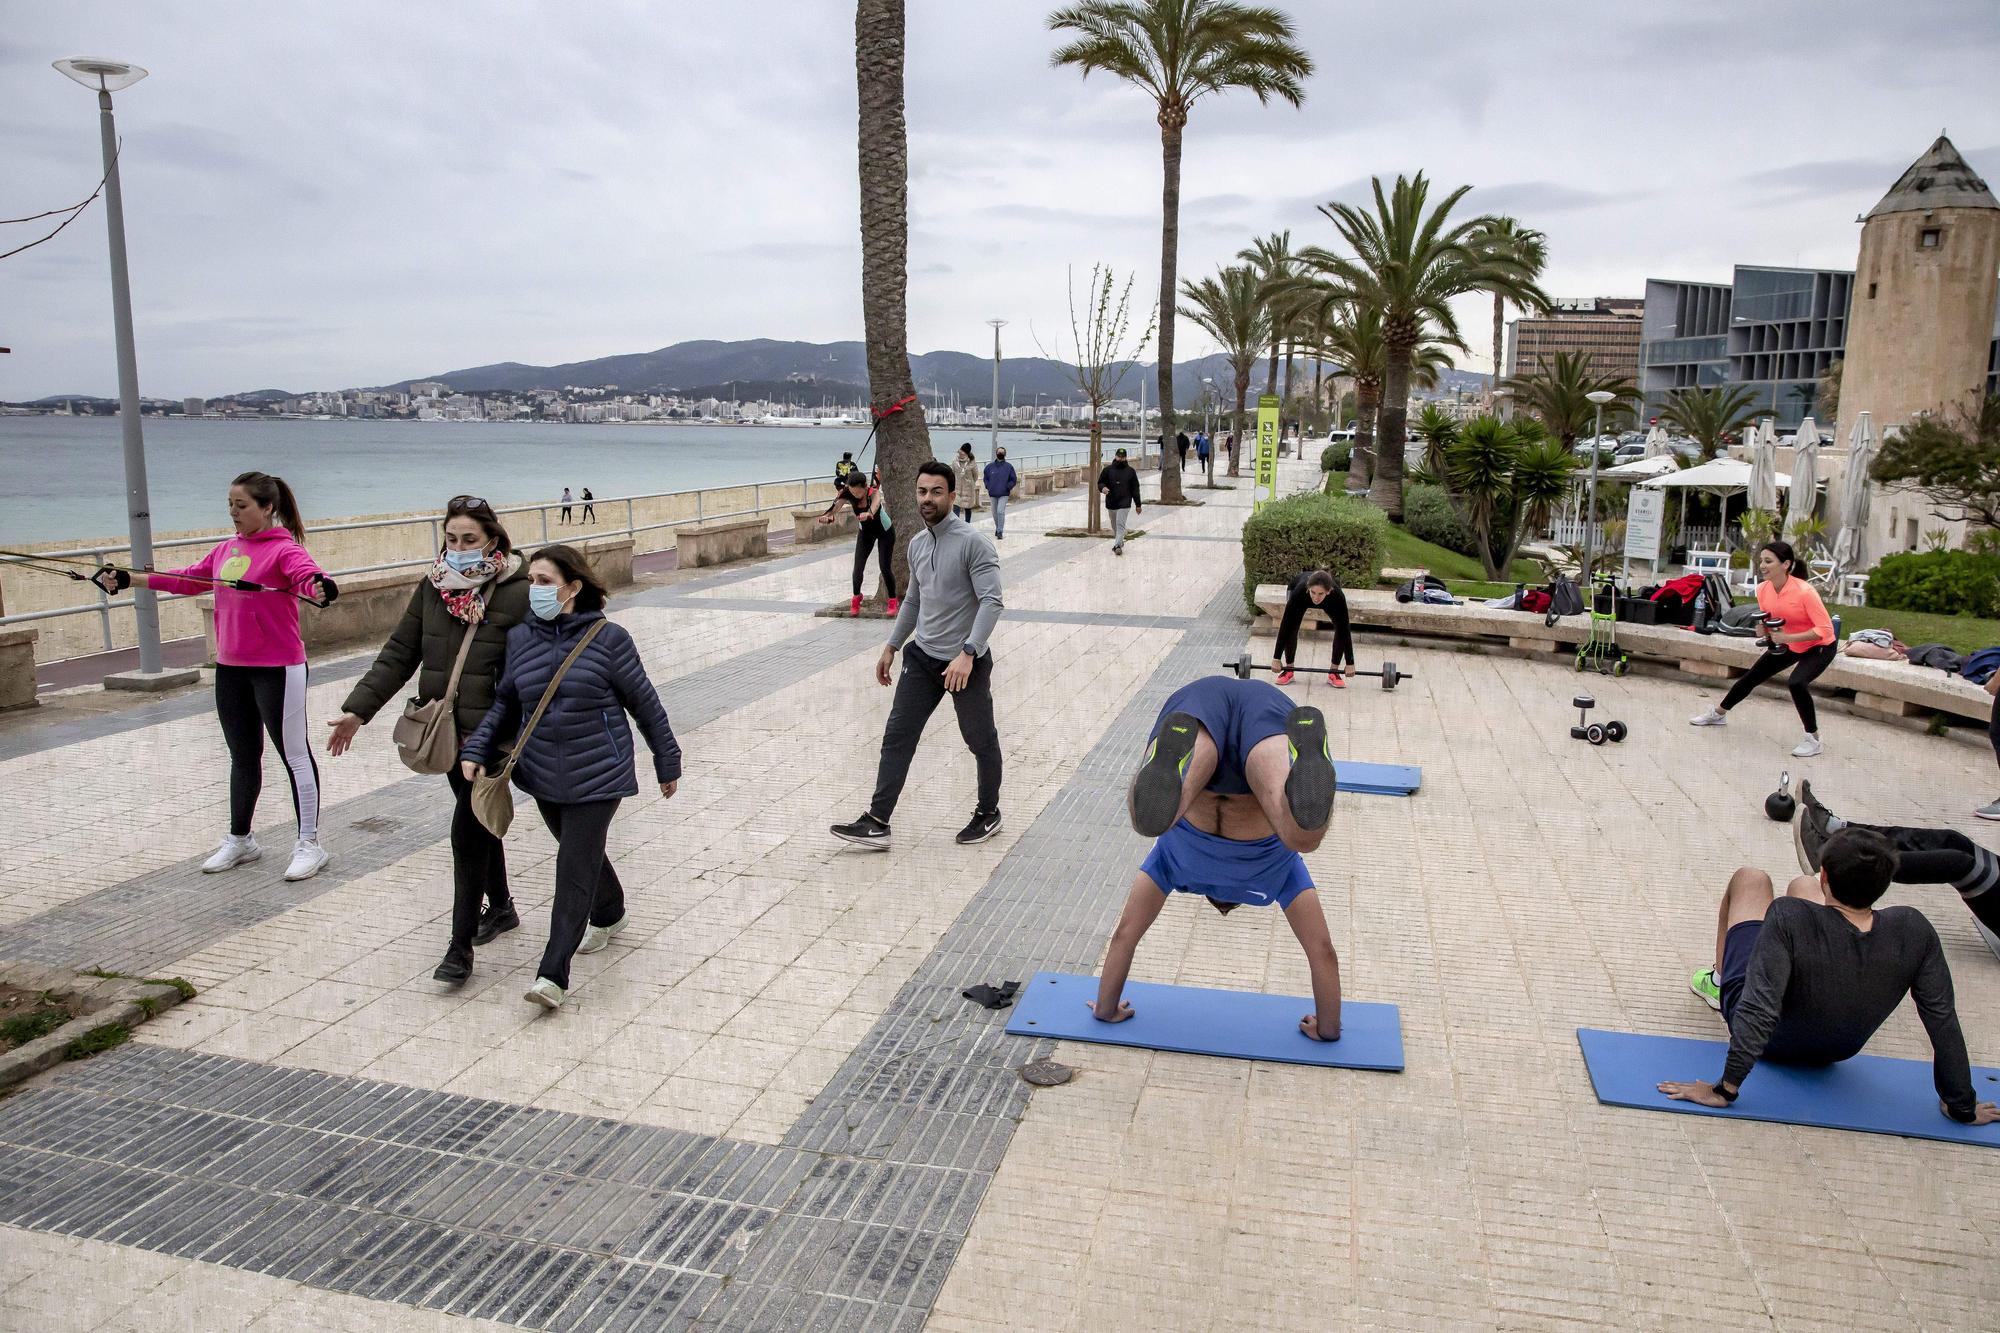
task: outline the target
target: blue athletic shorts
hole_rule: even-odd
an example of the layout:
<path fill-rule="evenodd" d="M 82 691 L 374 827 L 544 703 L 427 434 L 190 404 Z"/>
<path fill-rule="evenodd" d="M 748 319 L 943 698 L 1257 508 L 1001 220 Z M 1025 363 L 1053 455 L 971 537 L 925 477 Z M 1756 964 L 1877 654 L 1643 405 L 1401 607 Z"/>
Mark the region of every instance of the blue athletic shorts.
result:
<path fill-rule="evenodd" d="M 1218 749 L 1217 770 L 1205 790 L 1222 795 L 1245 795 L 1251 793 L 1243 766 L 1252 747 L 1272 735 L 1283 736 L 1294 704 L 1278 687 L 1262 680 L 1240 680 L 1232 676 L 1216 675 L 1201 677 L 1173 693 L 1164 704 L 1150 736 L 1156 735 L 1167 714 L 1181 711 L 1198 719 Z"/>
<path fill-rule="evenodd" d="M 1764 923 L 1760 920 L 1740 922 L 1729 929 L 1725 937 L 1721 968 L 1715 978 L 1720 994 L 1721 1012 L 1726 1025 L 1731 1023 L 1736 1006 L 1745 987 L 1749 964 Z"/>
<path fill-rule="evenodd" d="M 1140 869 L 1166 893 L 1185 892 L 1235 904 L 1288 907 L 1297 895 L 1314 886 L 1302 857 L 1273 836 L 1251 841 L 1233 840 L 1210 834 L 1180 820 L 1159 838 Z"/>

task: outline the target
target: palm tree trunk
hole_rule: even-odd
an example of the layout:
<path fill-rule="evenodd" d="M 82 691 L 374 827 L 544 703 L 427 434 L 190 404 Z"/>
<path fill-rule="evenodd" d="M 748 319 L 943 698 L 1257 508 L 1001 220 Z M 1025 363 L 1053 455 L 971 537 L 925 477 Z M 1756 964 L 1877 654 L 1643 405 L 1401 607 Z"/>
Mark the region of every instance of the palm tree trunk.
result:
<path fill-rule="evenodd" d="M 863 315 L 871 407 L 878 415 L 915 394 L 907 350 L 907 129 L 904 111 L 905 24 L 903 0 L 856 0 L 855 41 L 858 99 L 858 144 Z M 914 401 L 882 418 L 877 436 L 884 502 L 899 535 L 922 530 L 915 499 L 917 468 L 933 456 L 920 401 Z M 896 544 L 893 565 L 898 590 L 908 588 L 907 537 Z"/>
<path fill-rule="evenodd" d="M 1264 393 L 1274 395 L 1277 391 L 1277 371 L 1280 343 L 1278 338 L 1274 337 L 1270 345 L 1266 387 Z"/>
<path fill-rule="evenodd" d="M 1160 111 L 1163 168 L 1161 278 L 1158 306 L 1157 383 L 1162 441 L 1171 441 L 1175 434 L 1174 358 L 1175 304 L 1177 297 L 1177 247 L 1184 110 L 1178 119 L 1164 106 Z M 1166 504 L 1184 501 L 1178 450 L 1162 447 L 1160 500 Z"/>
<path fill-rule="evenodd" d="M 1487 398 L 1489 405 L 1494 401 L 1494 391 L 1498 389 L 1503 374 L 1502 367 L 1505 298 L 1497 294 L 1494 299 L 1494 309 L 1492 331 L 1492 372 L 1489 382 Z"/>
<path fill-rule="evenodd" d="M 1348 489 L 1352 491 L 1363 491 L 1370 488 L 1373 474 L 1376 411 L 1379 403 L 1379 388 L 1357 378 L 1356 385 L 1356 434 L 1351 455 Z"/>
<path fill-rule="evenodd" d="M 1245 406 L 1250 384 L 1250 366 L 1246 365 L 1236 372 L 1234 384 L 1236 401 L 1232 432 L 1236 447 L 1231 451 L 1227 475 L 1231 477 L 1239 476 L 1239 459 L 1246 446 L 1246 437 L 1244 425 Z"/>
<path fill-rule="evenodd" d="M 1403 516 L 1403 489 L 1408 391 L 1414 345 L 1397 340 L 1387 344 L 1381 403 L 1378 408 L 1377 455 L 1374 480 L 1370 492 L 1371 501 L 1384 510 L 1392 522 L 1400 522 Z"/>

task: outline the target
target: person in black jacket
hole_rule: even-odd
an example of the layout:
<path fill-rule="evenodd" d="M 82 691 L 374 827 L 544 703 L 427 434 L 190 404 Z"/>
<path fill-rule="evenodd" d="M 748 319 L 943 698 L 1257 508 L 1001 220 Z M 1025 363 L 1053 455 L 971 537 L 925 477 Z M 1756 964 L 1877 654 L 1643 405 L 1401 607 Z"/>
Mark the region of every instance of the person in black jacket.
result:
<path fill-rule="evenodd" d="M 369 670 L 348 694 L 341 716 L 330 722 L 329 754 L 344 755 L 359 729 L 373 719 L 414 674 L 420 700 L 441 699 L 466 634 L 474 636 L 461 673 L 453 711 L 458 737 L 470 736 L 491 708 L 504 663 L 508 632 L 528 617 L 528 571 L 494 510 L 480 497 L 459 494 L 448 503 L 443 527 L 444 545 L 427 579 L 420 580 L 402 617 Z M 450 832 L 455 877 L 449 947 L 433 978 L 455 987 L 471 977 L 474 948 L 521 924 L 508 885 L 503 842 L 482 825 L 470 807 L 471 784 L 455 765 L 446 775 L 456 801 Z"/>
<path fill-rule="evenodd" d="M 540 722 L 516 754 L 511 780 L 534 799 L 545 823 L 559 842 L 549 940 L 535 981 L 523 998 L 550 1010 L 560 1006 L 568 990 L 572 955 L 600 951 L 626 924 L 623 886 L 605 851 L 609 825 L 621 800 L 639 794 L 628 712 L 647 738 L 662 799 L 674 796 L 681 773 L 681 752 L 629 632 L 607 621 L 566 673 Z M 580 552 L 560 544 L 540 550 L 529 563 L 531 618 L 508 632 L 506 667 L 492 709 L 460 750 L 464 777 L 479 778 L 538 705 L 560 665 L 594 624 L 604 621 L 605 588 Z"/>
<path fill-rule="evenodd" d="M 1127 450 L 1122 447 L 1116 450 L 1113 461 L 1101 471 L 1097 485 L 1111 520 L 1114 540 L 1113 553 L 1122 556 L 1129 516 L 1134 512 L 1143 513 L 1139 473 L 1127 462 Z"/>
<path fill-rule="evenodd" d="M 1299 633 L 1308 608 L 1319 608 L 1329 617 L 1335 629 L 1335 642 L 1327 683 L 1337 688 L 1346 688 L 1342 667 L 1352 670 L 1355 662 L 1348 610 L 1344 595 L 1328 569 L 1305 571 L 1292 580 L 1278 630 L 1271 667 L 1277 685 L 1292 683 Z"/>

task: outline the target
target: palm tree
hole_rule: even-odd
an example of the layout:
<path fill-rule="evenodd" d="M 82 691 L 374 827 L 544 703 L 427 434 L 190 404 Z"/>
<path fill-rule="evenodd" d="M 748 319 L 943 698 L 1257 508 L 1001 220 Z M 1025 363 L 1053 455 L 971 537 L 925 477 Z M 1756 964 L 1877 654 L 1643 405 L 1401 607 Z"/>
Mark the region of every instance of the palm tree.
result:
<path fill-rule="evenodd" d="M 1553 362 L 1541 358 L 1534 372 L 1509 378 L 1504 385 L 1514 394 L 1517 407 L 1535 413 L 1551 435 L 1561 440 L 1564 447 L 1573 449 L 1583 430 L 1591 428 L 1596 418 L 1596 406 L 1587 396 L 1597 391 L 1613 393 L 1617 401 L 1606 404 L 1607 414 L 1615 421 L 1635 408 L 1642 395 L 1628 376 L 1594 374 L 1591 368 L 1592 357 L 1586 352 L 1557 352 Z"/>
<path fill-rule="evenodd" d="M 1401 521 L 1407 403 L 1414 355 L 1427 326 L 1443 344 L 1465 347 L 1450 301 L 1471 291 L 1495 292 L 1521 305 L 1549 303 L 1520 257 L 1488 249 L 1477 242 L 1492 219 L 1479 217 L 1448 227 L 1449 213 L 1471 187 L 1461 186 L 1427 212 L 1429 182 L 1420 171 L 1414 178 L 1397 177 L 1392 192 L 1385 194 L 1380 178 L 1373 180 L 1374 211 L 1334 202 L 1320 208 L 1354 254 L 1342 257 L 1315 246 L 1301 253 L 1303 263 L 1326 276 L 1340 293 L 1360 306 L 1380 310 L 1386 355 L 1379 420 L 1379 458 L 1370 498 L 1395 521 Z"/>
<path fill-rule="evenodd" d="M 1530 277 L 1538 279 L 1547 262 L 1547 238 L 1545 234 L 1525 227 L 1512 216 L 1496 216 L 1479 236 L 1479 243 L 1487 249 L 1513 255 L 1527 270 Z M 1492 384 L 1499 385 L 1503 360 L 1504 316 L 1510 298 L 1495 292 L 1492 334 Z"/>
<path fill-rule="evenodd" d="M 1425 480 L 1442 485 L 1447 478 L 1446 451 L 1458 438 L 1461 430 L 1460 423 L 1435 403 L 1427 403 L 1410 429 L 1411 435 L 1424 442 L 1425 449 L 1420 467 Z"/>
<path fill-rule="evenodd" d="M 1717 455 L 1728 437 L 1745 429 L 1756 421 L 1755 394 L 1748 386 L 1686 388 L 1673 392 L 1661 406 L 1660 419 L 1696 442 L 1700 446 L 1702 460 L 1707 461 Z"/>
<path fill-rule="evenodd" d="M 1370 487 L 1373 468 L 1375 433 L 1387 355 L 1379 311 L 1355 309 L 1347 303 L 1336 301 L 1330 307 L 1337 312 L 1318 353 L 1341 364 L 1355 381 L 1356 430 L 1347 489 L 1358 491 Z M 1421 388 L 1433 388 L 1452 361 L 1445 348 L 1434 342 L 1423 342 L 1412 356 L 1411 385 Z"/>
<path fill-rule="evenodd" d="M 920 530 L 915 501 L 917 467 L 932 458 L 927 426 L 915 392 L 907 349 L 907 129 L 904 112 L 904 0 L 856 0 L 855 49 L 859 102 L 858 141 L 864 330 L 871 406 L 878 419 L 878 450 L 884 498 L 894 524 L 903 532 Z M 906 541 L 898 543 L 893 562 L 898 588 L 908 588 Z"/>
<path fill-rule="evenodd" d="M 1259 239 L 1239 252 L 1237 258 L 1250 266 L 1259 279 L 1265 303 L 1274 312 L 1265 394 L 1277 393 L 1277 369 L 1280 339 L 1288 323 L 1289 303 L 1297 299 L 1293 285 L 1297 262 L 1291 251 L 1291 233 L 1288 229 Z"/>
<path fill-rule="evenodd" d="M 1453 505 L 1471 535 L 1487 579 L 1501 579 L 1511 567 L 1523 536 L 1545 525 L 1550 508 L 1567 493 L 1576 464 L 1574 455 L 1530 418 L 1505 423 L 1488 414 L 1468 422 L 1444 451 L 1445 484 Z"/>
<path fill-rule="evenodd" d="M 1238 475 L 1237 458 L 1247 437 L 1244 430 L 1244 411 L 1252 370 L 1269 337 L 1272 326 L 1270 311 L 1263 298 L 1262 284 L 1256 272 L 1248 266 L 1224 267 L 1216 277 L 1182 283 L 1183 304 L 1178 310 L 1217 339 L 1234 370 L 1235 407 L 1234 428 L 1239 448 L 1231 459 L 1229 475 Z"/>
<path fill-rule="evenodd" d="M 1303 103 L 1305 79 L 1313 73 L 1313 61 L 1293 39 L 1293 23 L 1279 10 L 1227 0 L 1087 0 L 1051 13 L 1046 26 L 1076 37 L 1050 55 L 1053 67 L 1076 66 L 1085 76 L 1100 70 L 1132 83 L 1153 98 L 1161 134 L 1163 169 L 1161 271 L 1159 295 L 1158 378 L 1162 438 L 1174 436 L 1174 311 L 1178 292 L 1177 253 L 1182 141 L 1192 107 L 1203 96 L 1239 89 L 1251 92 L 1266 105 L 1274 96 L 1296 107 Z M 1161 500 L 1182 499 L 1178 454 L 1162 449 Z"/>

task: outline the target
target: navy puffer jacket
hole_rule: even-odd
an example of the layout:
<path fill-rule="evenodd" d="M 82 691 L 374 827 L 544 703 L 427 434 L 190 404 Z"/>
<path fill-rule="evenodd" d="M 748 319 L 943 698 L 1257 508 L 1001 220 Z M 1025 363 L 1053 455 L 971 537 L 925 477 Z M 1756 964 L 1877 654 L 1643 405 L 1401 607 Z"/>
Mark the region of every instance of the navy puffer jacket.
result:
<path fill-rule="evenodd" d="M 681 773 L 681 754 L 660 699 L 647 676 L 630 633 L 608 622 L 570 669 L 513 768 L 513 782 L 529 795 L 563 805 L 637 796 L 634 745 L 626 713 L 636 720 L 652 751 L 657 782 L 677 781 Z M 508 631 L 506 661 L 491 710 L 461 748 L 461 758 L 493 769 L 533 711 L 558 667 L 591 625 L 603 619 L 602 611 L 565 614 L 548 621 L 534 616 Z"/>

